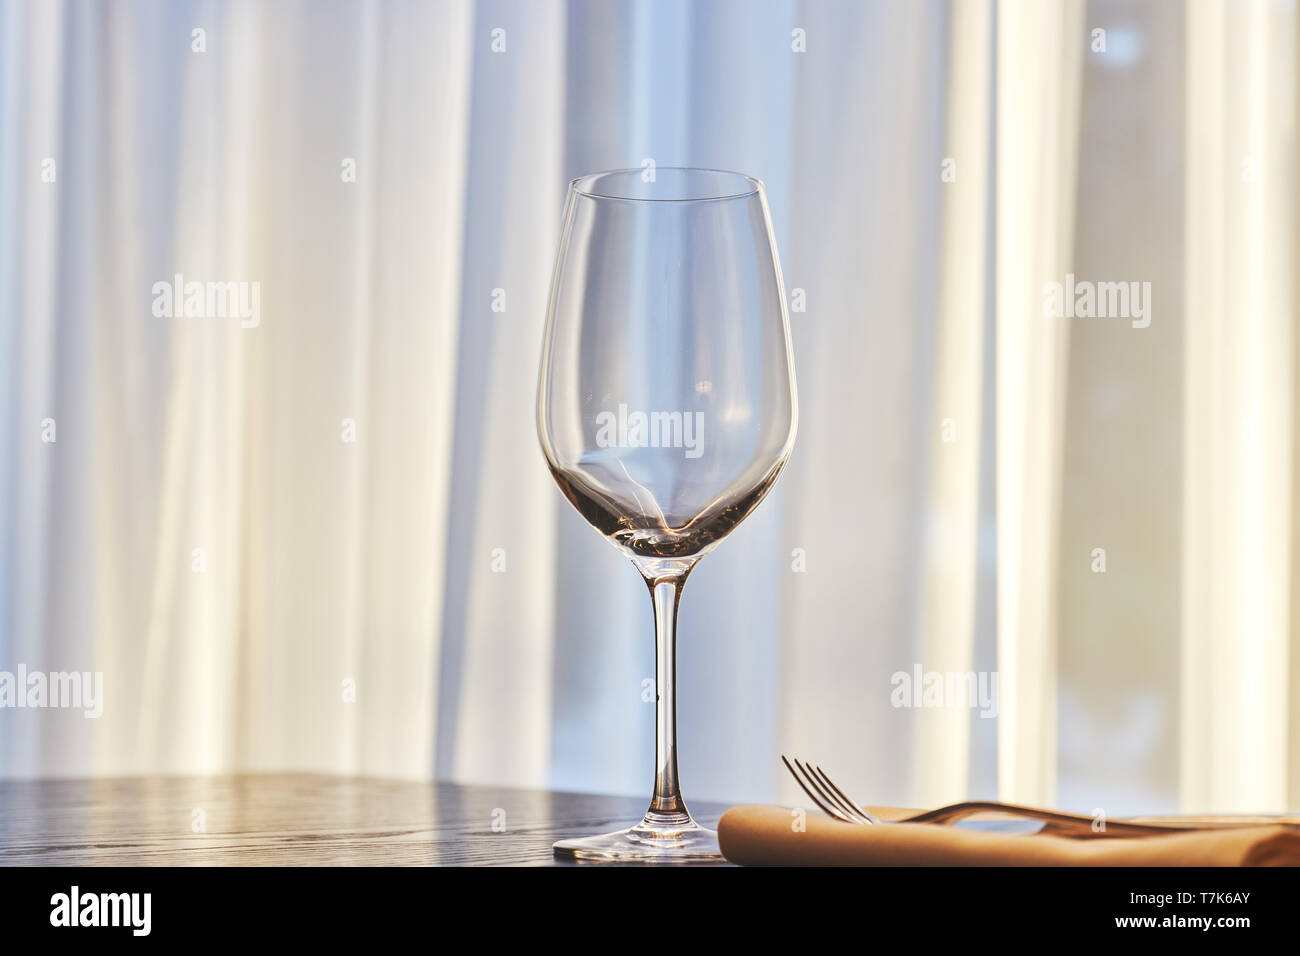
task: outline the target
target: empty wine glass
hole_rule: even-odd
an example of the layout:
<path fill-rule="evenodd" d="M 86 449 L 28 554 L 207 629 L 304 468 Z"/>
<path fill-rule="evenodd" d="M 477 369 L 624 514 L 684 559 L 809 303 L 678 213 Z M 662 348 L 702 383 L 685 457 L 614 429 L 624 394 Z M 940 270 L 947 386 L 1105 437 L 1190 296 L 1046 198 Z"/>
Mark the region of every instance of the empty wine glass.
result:
<path fill-rule="evenodd" d="M 538 430 L 543 452 L 559 488 L 583 517 L 630 558 L 649 586 L 655 618 L 657 715 L 654 793 L 644 820 L 624 831 L 555 843 L 556 855 L 584 860 L 695 861 L 720 859 L 715 833 L 694 823 L 680 794 L 677 769 L 675 685 L 676 613 L 684 582 L 694 565 L 754 509 L 770 489 L 791 453 L 798 419 L 789 325 L 777 253 L 763 186 L 756 178 L 719 170 L 662 167 L 594 173 L 570 182 L 550 298 L 538 387 Z"/>

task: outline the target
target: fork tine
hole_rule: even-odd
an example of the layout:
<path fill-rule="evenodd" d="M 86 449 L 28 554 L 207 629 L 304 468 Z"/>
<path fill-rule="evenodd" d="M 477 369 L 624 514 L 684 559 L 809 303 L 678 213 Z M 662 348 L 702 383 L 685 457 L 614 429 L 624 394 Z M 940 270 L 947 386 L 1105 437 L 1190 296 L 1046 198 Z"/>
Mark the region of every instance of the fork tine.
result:
<path fill-rule="evenodd" d="M 815 786 L 802 775 L 801 771 L 792 764 L 783 754 L 782 759 L 791 775 L 805 793 L 821 810 L 834 818 L 845 822 L 849 822 L 842 812 L 833 805 L 828 805 Z"/>
<path fill-rule="evenodd" d="M 834 801 L 843 809 L 854 822 L 861 823 L 875 823 L 874 819 L 867 815 L 859 808 L 838 788 L 829 779 L 819 768 L 805 761 L 803 765 L 804 772 L 819 783 L 819 789 L 827 799 Z"/>
<path fill-rule="evenodd" d="M 846 803 L 853 808 L 855 813 L 869 823 L 877 823 L 877 819 L 867 811 L 857 806 L 829 777 L 819 766 L 813 768 L 829 788 Z"/>
<path fill-rule="evenodd" d="M 854 822 L 833 805 L 828 805 L 819 794 L 818 790 L 811 782 L 806 782 L 801 774 L 786 756 L 782 754 L 781 758 L 790 773 L 800 787 L 813 802 L 826 814 L 842 822 L 850 823 Z"/>

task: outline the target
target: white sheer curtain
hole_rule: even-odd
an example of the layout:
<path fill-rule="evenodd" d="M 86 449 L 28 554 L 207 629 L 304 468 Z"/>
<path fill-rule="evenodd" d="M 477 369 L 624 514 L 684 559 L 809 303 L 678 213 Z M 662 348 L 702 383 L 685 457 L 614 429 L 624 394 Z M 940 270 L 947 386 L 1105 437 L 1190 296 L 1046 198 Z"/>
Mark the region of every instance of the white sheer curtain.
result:
<path fill-rule="evenodd" d="M 1193 810 L 1228 811 L 1300 803 L 1300 767 L 1288 766 L 1288 722 L 1297 692 L 1296 594 L 1292 569 L 1296 339 L 1295 146 L 1296 24 L 1293 9 L 1279 4 L 1191 4 L 1187 13 L 1188 108 L 1187 113 L 1184 515 L 1187 558 L 1183 570 L 1181 798 Z"/>
<path fill-rule="evenodd" d="M 4 80 L 4 424 L 10 460 L 4 471 L 4 667 L 104 672 L 104 710 L 98 721 L 67 711 L 4 711 L 1 758 L 7 773 L 114 773 L 295 766 L 420 775 L 431 766 L 436 648 L 447 544 L 469 121 L 472 11 L 462 5 L 65 4 L 19 3 L 3 7 Z M 180 274 L 189 280 L 259 282 L 261 315 L 255 328 L 221 317 L 162 318 L 153 314 L 154 283 Z M 464 37 L 429 56 L 431 37 Z M 56 442 L 42 442 L 45 418 L 56 421 Z M 55 181 L 40 178 L 45 158 L 54 160 Z"/>
<path fill-rule="evenodd" d="M 767 181 L 792 312 L 802 411 L 797 453 L 773 496 L 694 573 L 681 606 L 682 772 L 688 798 L 797 800 L 776 759 L 782 749 L 818 758 L 869 800 L 920 804 L 977 794 L 1091 806 L 1263 808 L 1297 800 L 1292 534 L 1293 306 L 1294 11 L 1292 4 L 1158 5 L 1137 14 L 1100 2 L 522 2 L 6 4 L 0 8 L 0 448 L 0 669 L 102 670 L 105 712 L 0 709 L 0 773 L 22 775 L 302 768 L 633 793 L 649 788 L 653 717 L 641 685 L 653 672 L 649 602 L 635 572 L 564 504 L 545 471 L 533 432 L 535 366 L 565 180 L 584 171 L 654 163 L 743 169 Z M 1165 173 L 1187 191 L 1161 247 L 1181 264 L 1156 289 L 1170 307 L 1122 343 L 1160 343 L 1182 404 L 1133 412 L 1134 443 L 1074 458 L 1096 432 L 1080 414 L 1145 374 L 1102 328 L 1042 315 L 1043 284 L 1095 263 L 1124 217 L 1101 229 L 1082 203 L 1094 193 L 1096 105 L 1111 87 L 1146 89 L 1148 65 L 1167 78 L 1132 109 L 1186 115 Z M 1111 545 L 1110 591 L 1078 577 L 1080 528 L 1127 506 L 1105 479 L 1163 429 L 1184 430 L 1164 497 L 1182 501 L 1174 525 L 1130 520 L 1155 550 L 1124 562 Z M 154 315 L 152 285 L 180 273 L 188 280 L 259 282 L 261 322 Z M 893 706 L 891 675 L 914 671 L 999 673 L 999 714 Z M 1096 607 L 1112 609 L 1104 635 L 1180 674 L 1169 697 L 1089 661 Z M 1181 568 L 1183 584 L 1148 605 L 1160 628 L 1123 620 L 1149 573 Z M 1261 174 L 1243 203 L 1222 180 L 1239 154 L 1257 157 Z M 1136 253 L 1092 279 L 1142 279 L 1149 263 Z M 1245 414 L 1259 427 L 1242 455 L 1228 452 Z M 1112 783 L 1118 763 L 1155 767 L 1130 785 Z M 1094 28 L 1109 28 L 1111 57 L 1090 52 Z"/>
<path fill-rule="evenodd" d="M 1055 685 L 1058 637 L 1056 596 L 1064 409 L 1068 331 L 1066 325 L 1043 314 L 1044 286 L 1068 273 L 1073 251 L 1073 222 L 1081 72 L 1085 41 L 1083 2 L 1064 0 L 1052 3 L 1005 3 L 998 21 L 997 234 L 997 392 L 998 666 L 1000 677 L 998 793 L 1012 802 L 1050 804 L 1055 797 L 1057 735 Z"/>

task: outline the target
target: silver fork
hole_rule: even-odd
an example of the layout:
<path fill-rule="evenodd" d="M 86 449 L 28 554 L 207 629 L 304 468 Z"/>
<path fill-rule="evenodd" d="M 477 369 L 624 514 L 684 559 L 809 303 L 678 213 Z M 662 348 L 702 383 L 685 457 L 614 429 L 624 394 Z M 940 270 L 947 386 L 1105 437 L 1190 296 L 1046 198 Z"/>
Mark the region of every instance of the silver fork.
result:
<path fill-rule="evenodd" d="M 1195 823 L 1136 823 L 1120 821 L 1106 821 L 1100 829 L 1094 829 L 1094 817 L 991 801 L 969 801 L 922 812 L 893 822 L 949 824 L 976 813 L 993 812 L 1044 821 L 1044 830 L 1061 834 L 1118 837 L 1146 836 L 1207 829 L 1259 826 L 1262 821 L 1199 821 Z M 844 793 L 819 766 L 782 755 L 782 760 L 798 784 L 816 805 L 831 817 L 842 822 L 862 825 L 883 824 L 880 820 Z"/>

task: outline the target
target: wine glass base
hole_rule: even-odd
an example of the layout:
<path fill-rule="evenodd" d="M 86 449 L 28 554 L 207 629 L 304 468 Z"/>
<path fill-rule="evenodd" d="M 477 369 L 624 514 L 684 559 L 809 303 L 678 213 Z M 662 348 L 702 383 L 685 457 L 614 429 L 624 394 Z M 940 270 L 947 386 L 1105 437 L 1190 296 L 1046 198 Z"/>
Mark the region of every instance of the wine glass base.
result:
<path fill-rule="evenodd" d="M 667 826 L 647 819 L 625 830 L 583 838 L 559 841 L 552 846 L 555 857 L 580 862 L 617 862 L 651 864 L 683 864 L 722 863 L 726 860 L 720 853 L 716 831 L 701 827 L 688 817 L 684 824 Z"/>

